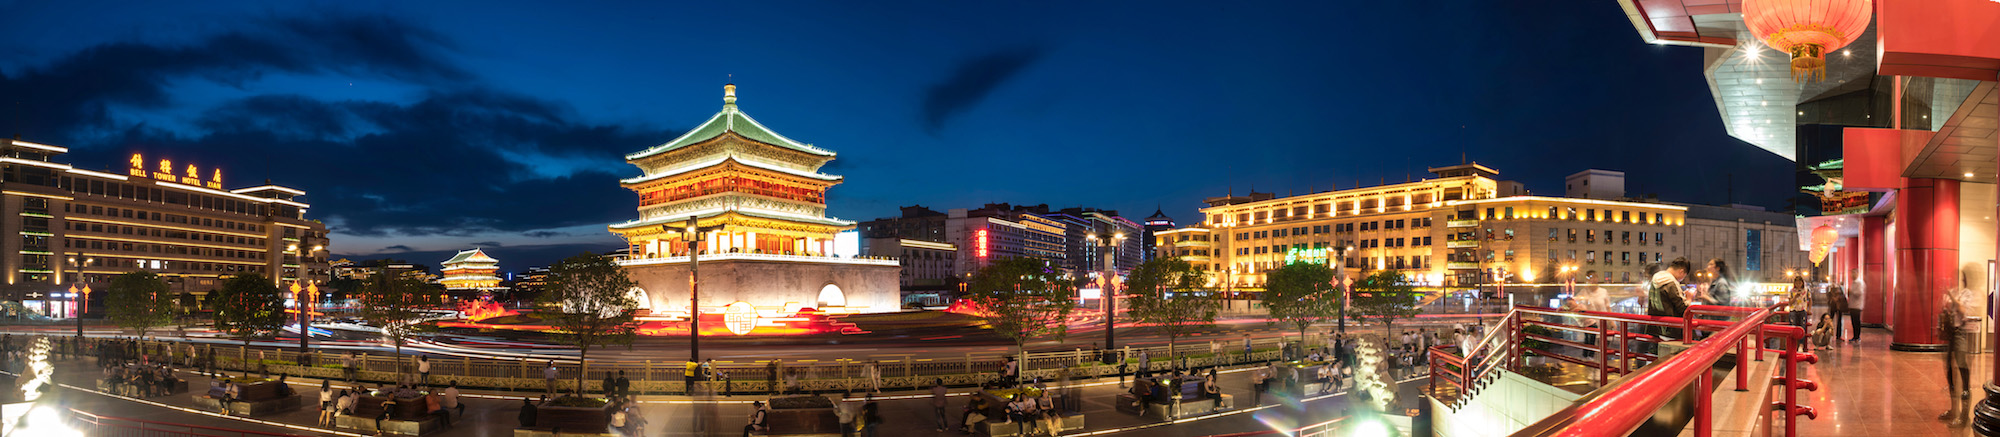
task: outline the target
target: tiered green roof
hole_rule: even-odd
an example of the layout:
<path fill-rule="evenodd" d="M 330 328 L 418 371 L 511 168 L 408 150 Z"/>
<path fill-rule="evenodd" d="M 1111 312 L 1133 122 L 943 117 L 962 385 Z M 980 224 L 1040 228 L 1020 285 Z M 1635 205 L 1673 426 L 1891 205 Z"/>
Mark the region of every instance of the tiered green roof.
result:
<path fill-rule="evenodd" d="M 626 155 L 627 160 L 633 160 L 655 155 L 702 142 L 722 135 L 727 132 L 733 132 L 751 140 L 821 156 L 831 157 L 836 155 L 833 152 L 795 141 L 774 132 L 738 109 L 735 103 L 734 85 L 726 85 L 725 104 L 722 110 L 700 125 L 670 142 L 638 152 Z"/>

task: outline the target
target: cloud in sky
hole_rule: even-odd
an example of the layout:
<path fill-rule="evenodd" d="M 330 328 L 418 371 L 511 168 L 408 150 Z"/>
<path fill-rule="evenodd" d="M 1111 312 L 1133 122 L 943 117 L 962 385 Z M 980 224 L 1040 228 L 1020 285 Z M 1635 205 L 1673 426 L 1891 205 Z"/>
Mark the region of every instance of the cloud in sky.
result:
<path fill-rule="evenodd" d="M 996 51 L 961 61 L 948 78 L 926 89 L 920 112 L 924 126 L 934 133 L 956 116 L 976 106 L 990 94 L 1024 69 L 1043 57 L 1044 51 L 1037 47 L 1023 47 Z"/>

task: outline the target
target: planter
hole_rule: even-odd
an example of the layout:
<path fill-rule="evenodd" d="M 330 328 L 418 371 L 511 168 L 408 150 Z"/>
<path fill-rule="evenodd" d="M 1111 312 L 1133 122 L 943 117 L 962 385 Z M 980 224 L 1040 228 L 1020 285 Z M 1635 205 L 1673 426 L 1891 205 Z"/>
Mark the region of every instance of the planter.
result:
<path fill-rule="evenodd" d="M 766 422 L 769 428 L 767 435 L 841 434 L 834 402 L 826 397 L 818 396 L 795 396 L 793 397 L 775 398 L 770 401 L 771 408 L 767 413 Z"/>
<path fill-rule="evenodd" d="M 612 412 L 610 405 L 603 407 L 572 407 L 542 406 L 538 408 L 536 424 L 537 428 L 554 429 L 561 429 L 565 432 L 592 433 L 604 433 L 608 431 L 609 420 Z"/>

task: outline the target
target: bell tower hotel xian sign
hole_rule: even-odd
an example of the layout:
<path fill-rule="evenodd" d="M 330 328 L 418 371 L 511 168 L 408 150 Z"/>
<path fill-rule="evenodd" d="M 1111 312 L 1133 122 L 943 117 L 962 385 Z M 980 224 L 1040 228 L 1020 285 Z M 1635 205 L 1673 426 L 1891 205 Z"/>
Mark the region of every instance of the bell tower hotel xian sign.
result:
<path fill-rule="evenodd" d="M 185 173 L 176 173 L 174 162 L 170 159 L 159 159 L 156 170 L 148 171 L 147 163 L 142 154 L 135 153 L 130 157 L 128 175 L 133 177 L 150 178 L 158 181 L 181 184 L 220 190 L 222 186 L 221 178 L 222 174 L 221 169 L 213 169 L 210 178 L 205 181 L 201 178 L 201 171 L 197 165 L 189 164 L 185 167 Z"/>

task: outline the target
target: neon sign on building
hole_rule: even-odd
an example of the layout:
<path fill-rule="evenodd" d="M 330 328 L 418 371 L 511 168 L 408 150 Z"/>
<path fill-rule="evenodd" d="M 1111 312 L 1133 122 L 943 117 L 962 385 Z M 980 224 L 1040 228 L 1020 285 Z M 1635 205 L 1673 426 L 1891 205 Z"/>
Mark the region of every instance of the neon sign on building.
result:
<path fill-rule="evenodd" d="M 220 169 L 214 169 L 210 180 L 204 182 L 201 178 L 198 166 L 191 164 L 186 166 L 184 176 L 176 173 L 174 163 L 169 159 L 159 159 L 157 171 L 148 172 L 146 163 L 141 154 L 136 153 L 131 156 L 128 175 L 135 177 L 150 178 L 158 181 L 182 184 L 213 189 L 222 189 Z"/>
<path fill-rule="evenodd" d="M 988 256 L 988 230 L 984 229 L 980 229 L 975 232 L 975 247 L 976 257 L 985 258 Z"/>

